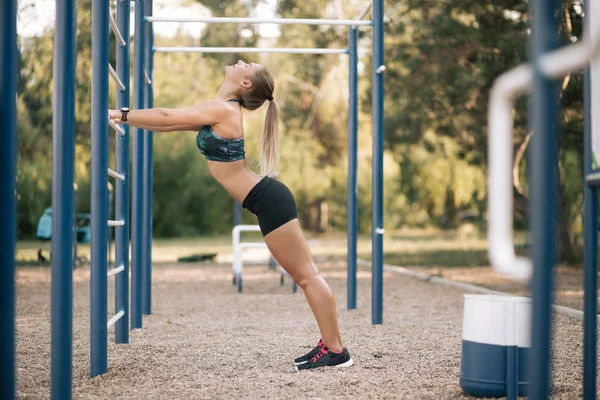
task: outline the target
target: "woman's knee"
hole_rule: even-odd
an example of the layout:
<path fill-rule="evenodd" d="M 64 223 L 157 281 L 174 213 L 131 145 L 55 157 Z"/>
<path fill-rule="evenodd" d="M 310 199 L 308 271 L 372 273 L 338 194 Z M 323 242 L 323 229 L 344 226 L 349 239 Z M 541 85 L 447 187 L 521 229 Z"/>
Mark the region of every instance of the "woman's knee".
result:
<path fill-rule="evenodd" d="M 316 283 L 320 283 L 324 280 L 323 279 L 320 274 L 319 271 L 314 271 L 307 274 L 303 274 L 303 275 L 295 279 L 294 279 L 298 286 L 299 286 L 304 290 L 312 285 Z"/>

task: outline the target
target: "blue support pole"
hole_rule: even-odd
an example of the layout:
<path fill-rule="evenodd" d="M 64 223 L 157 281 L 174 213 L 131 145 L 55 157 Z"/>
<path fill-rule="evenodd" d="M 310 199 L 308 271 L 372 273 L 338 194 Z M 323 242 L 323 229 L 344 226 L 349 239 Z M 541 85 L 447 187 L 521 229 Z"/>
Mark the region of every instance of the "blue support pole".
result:
<path fill-rule="evenodd" d="M 241 204 L 235 200 L 234 199 L 233 212 L 233 225 L 234 227 L 241 224 L 242 211 Z"/>
<path fill-rule="evenodd" d="M 120 126 L 125 132 L 124 137 L 116 132 L 116 170 L 125 177 L 125 181 L 115 180 L 116 208 L 115 219 L 124 221 L 124 226 L 116 229 L 115 236 L 115 263 L 116 267 L 123 266 L 124 270 L 115 277 L 115 314 L 123 310 L 124 316 L 115 323 L 115 343 L 129 343 L 129 178 L 129 127 L 126 123 Z M 117 25 L 124 39 L 126 44 L 122 47 L 117 44 L 116 59 L 116 72 L 125 86 L 125 91 L 117 91 L 117 108 L 130 106 L 130 40 L 130 1 L 117 1 Z"/>
<path fill-rule="evenodd" d="M 358 122 L 357 118 L 358 112 L 357 81 L 357 65 L 358 61 L 357 48 L 358 31 L 354 26 L 349 29 L 348 41 L 349 57 L 349 100 L 348 123 L 348 226 L 347 277 L 347 293 L 348 310 L 356 309 L 357 285 L 357 231 L 358 209 L 357 161 L 357 148 Z"/>
<path fill-rule="evenodd" d="M 92 8 L 92 118 L 91 122 L 92 146 L 91 195 L 91 241 L 90 245 L 91 255 L 91 359 L 90 376 L 94 377 L 107 372 L 107 251 L 108 225 L 108 177 L 107 173 L 108 165 L 108 98 L 109 2 L 103 1 L 93 1 Z"/>
<path fill-rule="evenodd" d="M 584 334 L 583 399 L 588 400 L 596 399 L 597 357 L 597 290 L 598 256 L 597 248 L 598 244 L 598 200 L 597 189 L 585 183 L 585 177 L 592 172 L 592 132 L 591 109 L 592 101 L 600 101 L 600 97 L 595 97 L 591 90 L 591 75 L 589 66 L 584 72 Z M 587 0 L 584 4 L 585 10 L 584 14 L 588 24 L 591 24 L 590 4 Z M 595 116 L 595 122 L 600 116 Z M 600 92 L 594 95 L 600 96 Z M 595 76 L 596 80 L 600 78 Z"/>
<path fill-rule="evenodd" d="M 556 48 L 557 44 L 558 28 L 556 17 L 556 0 L 535 0 L 531 2 L 532 30 L 532 51 L 534 70 L 533 90 L 530 109 L 531 113 L 530 122 L 533 133 L 531 152 L 531 221 L 533 241 L 532 254 L 534 269 L 531 282 L 532 288 L 532 348 L 530 360 L 530 379 L 531 389 L 530 398 L 536 400 L 547 399 L 550 381 L 549 374 L 551 330 L 551 312 L 553 281 L 553 269 L 557 258 L 556 221 L 558 182 L 557 120 L 558 88 L 556 83 L 542 74 L 537 63 L 541 55 Z"/>
<path fill-rule="evenodd" d="M 372 167 L 372 293 L 372 325 L 383 324 L 383 150 L 384 146 L 383 129 L 383 96 L 384 92 L 383 85 L 383 42 L 384 38 L 383 25 L 383 0 L 373 0 L 373 51 L 372 82 L 373 90 L 372 94 L 373 122 L 373 144 Z"/>
<path fill-rule="evenodd" d="M 142 315 L 143 239 L 143 198 L 144 194 L 143 177 L 144 129 L 134 127 L 132 141 L 132 192 L 131 229 L 132 257 L 131 325 L 132 329 L 142 328 Z M 134 59 L 134 109 L 142 109 L 144 105 L 144 49 L 144 0 L 135 0 L 135 36 Z"/>
<path fill-rule="evenodd" d="M 54 85 L 53 98 L 53 151 L 52 206 L 53 216 L 52 220 L 51 305 L 51 399 L 71 399 L 72 357 L 72 288 L 74 201 L 73 185 L 74 181 L 75 131 L 75 111 L 76 25 L 76 0 L 58 0 L 56 4 L 53 74 Z"/>
<path fill-rule="evenodd" d="M 152 259 L 151 255 L 152 251 L 152 181 L 153 131 L 146 131 L 144 136 L 143 153 L 143 244 L 143 266 L 142 277 L 143 281 L 142 290 L 142 313 L 147 315 L 151 314 L 151 305 Z M 145 82 L 145 108 L 152 108 L 153 97 L 152 90 L 152 83 L 151 79 L 152 75 L 153 57 L 153 25 L 150 23 L 146 23 L 143 32 L 145 39 L 144 43 L 145 47 L 145 59 L 144 63 L 148 77 L 151 82 Z M 145 16 L 152 16 L 152 0 L 145 0 Z"/>
<path fill-rule="evenodd" d="M 16 14 L 17 6 L 17 0 L 6 0 L 0 10 L 0 77 L 0 109 L 3 115 L 0 119 L 0 130 L 3 134 L 3 142 L 0 148 L 0 181 L 3 189 L 0 193 L 0 213 L 3 221 L 0 225 L 0 284 L 0 350 L 0 395 L 8 399 L 15 399 L 15 256 L 16 234 L 16 201 L 15 194 L 16 174 L 17 128 L 16 98 L 18 73 L 17 62 Z"/>

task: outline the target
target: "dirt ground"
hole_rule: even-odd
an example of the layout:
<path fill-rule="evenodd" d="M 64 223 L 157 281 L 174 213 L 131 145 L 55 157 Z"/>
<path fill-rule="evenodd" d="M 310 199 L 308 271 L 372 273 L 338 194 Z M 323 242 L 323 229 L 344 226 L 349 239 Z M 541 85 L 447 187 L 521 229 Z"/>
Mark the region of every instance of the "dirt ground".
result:
<path fill-rule="evenodd" d="M 370 270 L 359 270 L 358 310 L 346 311 L 346 272 L 344 263 L 323 263 L 318 266 L 336 294 L 342 334 L 356 364 L 349 369 L 295 372 L 292 360 L 312 348 L 319 338 L 318 330 L 301 291 L 293 294 L 289 280 L 283 287 L 279 283 L 279 275 L 265 266 L 244 266 L 244 293 L 240 295 L 232 285 L 230 265 L 196 264 L 155 264 L 153 272 L 153 314 L 144 318 L 142 330 L 131 331 L 129 345 L 114 345 L 113 329 L 109 330 L 108 373 L 95 379 L 89 379 L 89 268 L 78 268 L 74 275 L 74 292 L 73 397 L 84 399 L 117 398 L 140 399 L 289 399 L 314 398 L 467 399 L 459 387 L 463 298 L 465 291 L 389 272 L 384 273 L 384 325 L 371 326 Z M 50 272 L 49 268 L 23 267 L 17 270 L 17 389 L 19 399 L 37 399 L 50 398 Z M 552 399 L 578 399 L 582 392 L 582 322 L 555 314 L 553 375 L 554 383 Z M 109 296 L 109 310 L 114 301 Z"/>

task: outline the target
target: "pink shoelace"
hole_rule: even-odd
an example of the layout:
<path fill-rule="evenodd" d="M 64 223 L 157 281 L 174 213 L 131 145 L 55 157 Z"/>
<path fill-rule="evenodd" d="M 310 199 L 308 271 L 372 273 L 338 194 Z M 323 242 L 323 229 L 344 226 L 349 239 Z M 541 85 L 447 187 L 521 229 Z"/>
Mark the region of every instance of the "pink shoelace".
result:
<path fill-rule="evenodd" d="M 324 347 L 326 346 L 321 346 L 320 352 L 314 357 L 313 356 L 312 362 L 316 362 L 318 359 L 324 355 L 328 354 L 328 350 Z"/>

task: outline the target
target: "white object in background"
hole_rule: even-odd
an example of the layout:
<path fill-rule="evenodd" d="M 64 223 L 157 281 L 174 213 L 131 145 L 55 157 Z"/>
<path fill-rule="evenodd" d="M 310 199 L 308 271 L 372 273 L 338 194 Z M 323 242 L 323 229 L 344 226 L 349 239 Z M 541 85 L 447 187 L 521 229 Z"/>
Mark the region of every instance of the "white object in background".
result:
<path fill-rule="evenodd" d="M 523 281 L 530 280 L 533 270 L 531 259 L 515 256 L 513 238 L 513 188 L 512 179 L 513 157 L 513 101 L 516 96 L 529 90 L 533 79 L 533 72 L 530 64 L 524 64 L 506 72 L 496 79 L 491 91 L 488 112 L 488 127 L 489 131 L 488 150 L 489 165 L 488 192 L 488 252 L 491 264 L 496 271 L 503 275 Z M 547 53 L 539 58 L 539 68 L 548 77 L 559 78 L 570 72 L 576 71 L 586 67 L 588 63 L 600 55 L 600 29 L 587 26 L 581 42 Z M 594 0 L 591 4 L 598 8 L 598 0 Z"/>
<path fill-rule="evenodd" d="M 260 232 L 260 228 L 259 225 L 238 225 L 233 228 L 232 232 L 233 254 L 233 265 L 232 263 L 233 273 L 237 276 L 241 276 L 243 267 L 242 255 L 242 251 L 247 248 L 268 248 L 264 242 L 241 242 L 241 232 L 245 231 Z"/>

